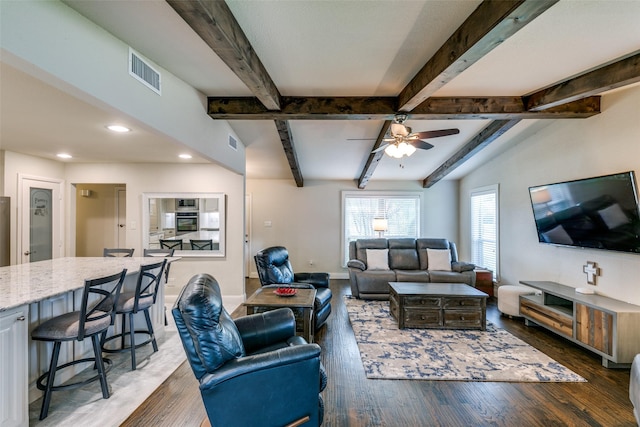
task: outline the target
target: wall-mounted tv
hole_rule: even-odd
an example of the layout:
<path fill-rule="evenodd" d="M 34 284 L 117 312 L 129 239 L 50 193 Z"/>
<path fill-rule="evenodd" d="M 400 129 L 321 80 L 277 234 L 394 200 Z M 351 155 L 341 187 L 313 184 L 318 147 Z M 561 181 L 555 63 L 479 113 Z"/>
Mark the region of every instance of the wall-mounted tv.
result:
<path fill-rule="evenodd" d="M 566 246 L 612 250 L 640 254 L 640 217 L 634 172 L 624 172 L 615 174 L 531 187 L 529 190 L 539 242 Z"/>

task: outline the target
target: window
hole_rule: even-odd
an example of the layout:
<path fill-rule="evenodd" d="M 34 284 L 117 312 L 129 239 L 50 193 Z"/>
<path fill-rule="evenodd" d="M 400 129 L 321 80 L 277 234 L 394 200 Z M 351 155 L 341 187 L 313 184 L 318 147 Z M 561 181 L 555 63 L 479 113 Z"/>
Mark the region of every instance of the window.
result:
<path fill-rule="evenodd" d="M 349 242 L 362 238 L 389 237 L 399 238 L 404 237 L 418 238 L 420 234 L 420 221 L 421 193 L 407 192 L 372 192 L 342 192 L 343 220 L 343 261 L 345 266 L 348 261 L 349 251 Z M 387 231 L 378 233 L 373 228 L 373 218 L 383 218 L 387 220 Z"/>
<path fill-rule="evenodd" d="M 491 186 L 471 190 L 471 261 L 478 266 L 486 268 L 493 272 L 494 280 L 498 280 L 499 275 L 498 254 L 498 249 L 499 245 L 498 238 L 498 223 L 499 219 L 498 210 L 498 185 Z"/>

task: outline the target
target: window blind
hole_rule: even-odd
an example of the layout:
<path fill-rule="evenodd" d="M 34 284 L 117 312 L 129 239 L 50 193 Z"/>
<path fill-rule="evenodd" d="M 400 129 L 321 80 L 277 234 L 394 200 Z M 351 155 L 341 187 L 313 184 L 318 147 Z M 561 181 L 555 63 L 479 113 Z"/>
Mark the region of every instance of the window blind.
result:
<path fill-rule="evenodd" d="M 494 275 L 494 279 L 498 279 L 498 192 L 496 186 L 495 188 L 472 191 L 471 198 L 471 259 L 474 264 L 492 270 Z"/>

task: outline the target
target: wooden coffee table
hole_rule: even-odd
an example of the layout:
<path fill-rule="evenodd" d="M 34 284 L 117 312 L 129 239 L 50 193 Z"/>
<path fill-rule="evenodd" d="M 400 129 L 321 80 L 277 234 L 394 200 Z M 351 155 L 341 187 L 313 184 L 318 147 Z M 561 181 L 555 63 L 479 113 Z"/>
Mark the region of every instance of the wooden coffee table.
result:
<path fill-rule="evenodd" d="M 399 328 L 466 329 L 475 329 L 486 330 L 486 302 L 488 294 L 466 284 L 452 283 L 430 283 L 390 282 L 390 296 L 389 301 L 391 314 L 398 322 Z"/>
<path fill-rule="evenodd" d="M 313 343 L 314 337 L 313 311 L 316 289 L 297 289 L 296 295 L 283 297 L 279 296 L 274 293 L 275 288 L 260 288 L 242 304 L 247 307 L 247 314 L 252 314 L 284 307 L 292 308 L 294 312 L 300 311 L 302 315 L 296 314 L 296 334 L 301 336 L 310 343 Z"/>

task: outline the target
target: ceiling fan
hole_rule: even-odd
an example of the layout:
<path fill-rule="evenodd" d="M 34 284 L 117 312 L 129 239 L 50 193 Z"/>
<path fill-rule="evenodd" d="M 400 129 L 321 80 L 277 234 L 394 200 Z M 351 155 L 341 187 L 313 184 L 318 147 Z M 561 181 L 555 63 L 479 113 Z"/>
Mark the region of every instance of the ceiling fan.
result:
<path fill-rule="evenodd" d="M 384 150 L 386 154 L 392 157 L 399 158 L 412 155 L 418 149 L 428 150 L 435 146 L 423 140 L 427 139 L 459 134 L 460 130 L 456 128 L 418 132 L 413 133 L 410 127 L 403 125 L 407 118 L 407 114 L 400 113 L 395 115 L 394 120 L 389 129 L 389 137 L 383 139 L 384 144 L 372 152 L 375 153 Z"/>

